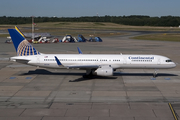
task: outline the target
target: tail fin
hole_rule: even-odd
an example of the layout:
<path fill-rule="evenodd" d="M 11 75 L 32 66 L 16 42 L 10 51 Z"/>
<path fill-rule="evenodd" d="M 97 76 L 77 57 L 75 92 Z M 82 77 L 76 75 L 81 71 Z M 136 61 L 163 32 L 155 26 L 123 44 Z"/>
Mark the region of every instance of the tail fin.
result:
<path fill-rule="evenodd" d="M 25 39 L 25 36 L 17 26 L 15 26 L 15 28 Z"/>
<path fill-rule="evenodd" d="M 10 35 L 12 40 L 17 53 L 17 56 L 23 56 L 36 55 L 40 55 L 40 54 L 26 39 L 19 33 L 21 32 L 19 32 L 15 29 L 8 29 Z"/>

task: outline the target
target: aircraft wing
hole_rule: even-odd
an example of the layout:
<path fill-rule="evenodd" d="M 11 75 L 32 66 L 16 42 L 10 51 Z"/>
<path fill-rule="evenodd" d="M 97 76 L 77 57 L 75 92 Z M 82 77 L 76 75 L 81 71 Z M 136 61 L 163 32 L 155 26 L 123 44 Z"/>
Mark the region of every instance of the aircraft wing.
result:
<path fill-rule="evenodd" d="M 64 67 L 70 68 L 74 68 L 87 69 L 96 69 L 100 67 L 97 65 L 79 65 L 77 66 L 66 66 Z"/>
<path fill-rule="evenodd" d="M 99 65 L 72 65 L 68 66 L 63 66 L 69 68 L 73 68 L 86 69 L 95 69 L 99 68 Z M 57 63 L 57 65 L 60 65 L 58 66 L 62 65 L 62 64 L 56 56 L 55 55 L 55 59 Z"/>

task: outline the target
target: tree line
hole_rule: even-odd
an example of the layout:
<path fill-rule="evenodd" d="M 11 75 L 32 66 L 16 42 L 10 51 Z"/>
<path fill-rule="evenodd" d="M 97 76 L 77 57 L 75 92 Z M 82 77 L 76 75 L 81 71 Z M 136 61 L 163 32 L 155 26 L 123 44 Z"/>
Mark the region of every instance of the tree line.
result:
<path fill-rule="evenodd" d="M 168 16 L 154 17 L 137 15 L 125 16 L 109 16 L 105 15 L 107 16 L 93 16 L 75 17 L 35 17 L 34 21 L 35 23 L 50 22 L 109 22 L 126 25 L 143 26 L 173 26 L 171 27 L 179 26 L 180 24 L 180 17 L 176 16 Z M 12 17 L 0 16 L 0 24 L 11 24 L 15 25 L 20 24 L 27 24 L 32 23 L 32 18 L 30 17 Z"/>

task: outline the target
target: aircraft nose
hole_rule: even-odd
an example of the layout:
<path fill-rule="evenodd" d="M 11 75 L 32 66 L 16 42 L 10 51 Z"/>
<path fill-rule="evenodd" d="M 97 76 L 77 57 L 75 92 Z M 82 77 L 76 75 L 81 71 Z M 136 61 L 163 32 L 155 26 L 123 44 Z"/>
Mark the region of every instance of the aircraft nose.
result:
<path fill-rule="evenodd" d="M 172 66 L 173 68 L 177 66 L 176 65 L 173 61 Z"/>

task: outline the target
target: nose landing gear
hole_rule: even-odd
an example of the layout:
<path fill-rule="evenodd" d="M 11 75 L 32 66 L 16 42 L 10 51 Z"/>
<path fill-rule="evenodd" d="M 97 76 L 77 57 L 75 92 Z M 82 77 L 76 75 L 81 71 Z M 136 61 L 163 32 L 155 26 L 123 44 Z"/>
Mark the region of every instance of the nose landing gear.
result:
<path fill-rule="evenodd" d="M 153 74 L 153 77 L 156 78 L 157 76 L 157 70 L 155 70 Z"/>

